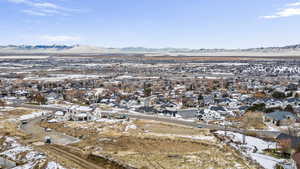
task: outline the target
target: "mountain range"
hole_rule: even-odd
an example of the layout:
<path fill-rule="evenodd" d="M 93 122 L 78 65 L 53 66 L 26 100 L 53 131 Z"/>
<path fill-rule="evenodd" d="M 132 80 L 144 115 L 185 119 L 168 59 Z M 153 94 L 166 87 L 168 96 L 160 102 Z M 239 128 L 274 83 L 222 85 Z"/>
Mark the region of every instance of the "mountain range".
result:
<path fill-rule="evenodd" d="M 76 45 L 69 46 L 67 45 L 12 45 L 0 46 L 0 53 L 4 54 L 39 53 L 43 54 L 48 53 L 61 53 L 72 54 L 70 53 L 79 54 L 100 54 L 123 53 L 142 54 L 151 56 L 160 55 L 172 55 L 176 56 L 187 55 L 195 56 L 193 55 L 206 56 L 253 56 L 265 56 L 300 56 L 300 44 L 292 45 L 280 47 L 262 47 L 258 48 L 238 49 L 208 49 L 202 48 L 198 49 L 180 48 L 152 48 L 136 47 L 114 48 L 109 48 L 92 46 Z"/>

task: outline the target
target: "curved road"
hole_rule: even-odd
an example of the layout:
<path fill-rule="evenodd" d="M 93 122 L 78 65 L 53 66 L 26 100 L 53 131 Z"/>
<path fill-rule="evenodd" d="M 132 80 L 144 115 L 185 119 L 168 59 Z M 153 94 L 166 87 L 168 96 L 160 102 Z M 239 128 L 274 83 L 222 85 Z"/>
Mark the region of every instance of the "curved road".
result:
<path fill-rule="evenodd" d="M 40 118 L 32 119 L 33 120 L 28 120 L 27 124 L 25 124 L 21 125 L 21 128 L 25 133 L 30 134 L 36 139 L 37 139 L 43 142 L 46 136 L 49 136 L 54 144 L 66 145 L 69 144 L 79 141 L 78 139 L 64 134 L 56 131 L 46 132 L 44 128 L 40 127 L 39 122 L 40 124 L 41 118 L 40 116 Z"/>
<path fill-rule="evenodd" d="M 249 130 L 234 128 L 227 127 L 220 125 L 216 125 L 203 123 L 199 123 L 188 121 L 171 118 L 155 116 L 151 115 L 132 114 L 128 114 L 128 117 L 132 118 L 149 120 L 153 120 L 158 121 L 171 123 L 188 126 L 191 127 L 198 127 L 205 128 L 213 130 L 217 130 L 237 132 L 242 134 L 246 134 L 250 132 L 255 134 L 261 137 L 268 138 L 276 138 L 281 132 L 274 131 L 254 130 Z M 14 105 L 12 106 L 19 107 L 24 107 L 28 108 L 45 110 L 54 111 L 63 111 L 64 109 L 62 108 L 46 106 L 30 105 L 24 104 L 22 105 Z"/>

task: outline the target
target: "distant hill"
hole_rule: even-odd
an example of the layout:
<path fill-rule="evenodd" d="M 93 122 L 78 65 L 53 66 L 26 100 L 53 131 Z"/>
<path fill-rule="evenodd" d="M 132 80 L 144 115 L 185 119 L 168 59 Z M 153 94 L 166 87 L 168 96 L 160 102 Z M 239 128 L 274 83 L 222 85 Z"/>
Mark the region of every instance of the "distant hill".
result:
<path fill-rule="evenodd" d="M 108 48 L 92 46 L 75 45 L 71 46 L 65 45 L 14 45 L 0 46 L 0 53 L 58 53 L 95 54 L 100 54 L 123 53 L 130 53 L 135 54 L 135 53 L 147 55 L 151 56 L 162 55 L 179 56 L 183 55 L 208 56 L 300 56 L 300 44 L 292 45 L 280 47 L 263 47 L 259 48 L 237 49 L 208 49 L 202 48 L 198 49 L 180 48 L 151 48 L 137 47 L 115 48 Z"/>
<path fill-rule="evenodd" d="M 216 52 L 230 52 L 249 51 L 254 51 L 252 52 L 262 51 L 266 52 L 267 51 L 271 51 L 278 50 L 276 51 L 285 50 L 300 50 L 300 44 L 296 45 L 293 45 L 281 47 L 265 47 L 257 48 L 239 49 L 207 49 L 203 48 L 199 49 L 179 48 L 153 48 L 135 47 L 131 47 L 121 48 L 122 51 L 142 52 L 170 52 L 179 53 L 186 52 L 190 53 Z"/>
<path fill-rule="evenodd" d="M 61 50 L 70 49 L 74 47 L 75 46 L 59 45 L 34 45 L 36 46 L 30 45 L 9 45 L 7 46 L 0 46 L 0 50 L 2 48 L 13 48 L 17 50 L 29 50 L 44 49 L 52 49 Z"/>

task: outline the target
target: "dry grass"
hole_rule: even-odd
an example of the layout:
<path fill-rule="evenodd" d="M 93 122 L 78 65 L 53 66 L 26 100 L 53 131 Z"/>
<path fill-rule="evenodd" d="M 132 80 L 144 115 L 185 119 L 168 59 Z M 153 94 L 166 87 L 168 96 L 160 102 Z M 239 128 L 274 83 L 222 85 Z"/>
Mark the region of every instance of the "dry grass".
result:
<path fill-rule="evenodd" d="M 27 137 L 27 135 L 18 129 L 18 122 L 15 120 L 13 119 L 20 117 L 18 116 L 29 114 L 35 111 L 35 110 L 23 108 L 13 108 L 11 109 L 6 111 L 2 111 L 0 117 L 0 135 L 18 136 L 23 138 Z"/>
<path fill-rule="evenodd" d="M 3 111 L 0 112 L 0 121 L 2 121 L 8 119 L 13 119 L 19 117 L 19 116 L 29 114 L 35 111 L 36 110 L 24 108 L 12 108 L 11 110 Z"/>
<path fill-rule="evenodd" d="M 138 168 L 151 169 L 159 168 L 172 169 L 217 168 L 257 168 L 254 166 L 250 165 L 248 161 L 241 158 L 239 154 L 230 148 L 216 141 L 206 140 L 194 140 L 187 138 L 178 137 L 175 135 L 213 136 L 208 130 L 194 129 L 178 125 L 142 120 L 138 120 L 129 123 L 137 125 L 137 129 L 126 132 L 124 132 L 124 125 L 128 125 L 128 123 L 114 123 L 113 124 L 89 122 L 71 122 L 51 124 L 47 123 L 43 123 L 43 125 L 64 133 L 75 136 L 84 136 L 81 141 L 72 145 L 72 146 L 88 152 L 98 153 L 103 155 L 107 155 L 117 160 L 136 167 Z"/>
<path fill-rule="evenodd" d="M 5 112 L 9 115 L 15 116 L 19 116 L 29 114 L 35 111 L 32 109 L 20 108 L 16 108 L 16 109 Z"/>
<path fill-rule="evenodd" d="M 246 129 L 266 129 L 267 127 L 263 121 L 263 113 L 251 112 L 247 112 L 242 118 L 242 127 Z"/>
<path fill-rule="evenodd" d="M 1 122 L 0 123 L 0 135 L 4 136 L 2 135 L 17 136 L 24 137 L 27 135 L 25 134 L 19 130 L 18 130 L 17 126 L 18 126 L 16 122 L 13 122 L 3 121 Z"/>
<path fill-rule="evenodd" d="M 169 134 L 189 135 L 194 135 L 205 134 L 209 133 L 208 130 L 202 129 L 197 129 L 183 126 L 166 123 L 156 122 L 157 121 L 141 120 L 137 120 L 135 123 L 138 127 L 144 131 L 149 131 L 154 133 Z"/>

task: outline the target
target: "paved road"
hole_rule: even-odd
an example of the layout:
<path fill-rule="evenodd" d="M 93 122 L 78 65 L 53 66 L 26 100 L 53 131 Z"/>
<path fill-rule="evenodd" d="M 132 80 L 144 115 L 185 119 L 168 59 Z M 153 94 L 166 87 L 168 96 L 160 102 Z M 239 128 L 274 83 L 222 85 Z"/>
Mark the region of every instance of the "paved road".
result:
<path fill-rule="evenodd" d="M 56 131 L 46 132 L 45 129 L 39 126 L 39 121 L 40 123 L 41 118 L 35 118 L 37 119 L 29 120 L 27 124 L 21 125 L 21 128 L 24 132 L 28 134 L 32 134 L 33 137 L 43 142 L 46 136 L 49 136 L 54 144 L 58 144 L 63 145 L 70 144 L 78 141 L 78 139 L 64 134 Z"/>
<path fill-rule="evenodd" d="M 154 115 L 149 115 L 133 114 L 129 114 L 127 115 L 131 118 L 142 119 L 159 121 L 183 125 L 191 127 L 197 127 L 202 126 L 200 127 L 205 128 L 213 130 L 220 130 L 224 131 L 224 130 L 241 133 L 250 133 L 248 132 L 254 133 L 259 136 L 261 137 L 270 138 L 276 138 L 280 133 L 281 132 L 273 131 L 253 130 L 249 130 L 234 128 L 227 127 L 220 125 L 216 125 L 203 123 L 199 123 L 190 121 L 181 120 L 172 118 L 156 116 Z M 52 111 L 60 111 L 65 110 L 62 108 L 46 106 L 34 105 L 22 104 L 24 105 L 14 105 L 12 106 L 19 107 L 24 107 L 28 108 L 45 110 Z"/>
<path fill-rule="evenodd" d="M 56 107 L 44 106 L 38 105 L 24 104 L 16 105 L 18 104 L 9 105 L 12 107 L 21 107 L 33 109 L 45 110 L 50 111 L 60 111 L 64 109 Z"/>
<path fill-rule="evenodd" d="M 280 133 L 281 132 L 273 131 L 255 130 L 248 130 L 235 128 L 227 127 L 221 125 L 217 125 L 202 123 L 189 121 L 181 120 L 176 119 L 172 118 L 154 116 L 142 115 L 136 115 L 128 114 L 129 117 L 132 118 L 142 119 L 160 121 L 165 122 L 178 124 L 193 127 L 197 127 L 206 128 L 211 130 L 215 130 L 230 131 L 244 134 L 245 133 L 255 133 L 259 136 L 267 138 L 276 138 Z"/>

